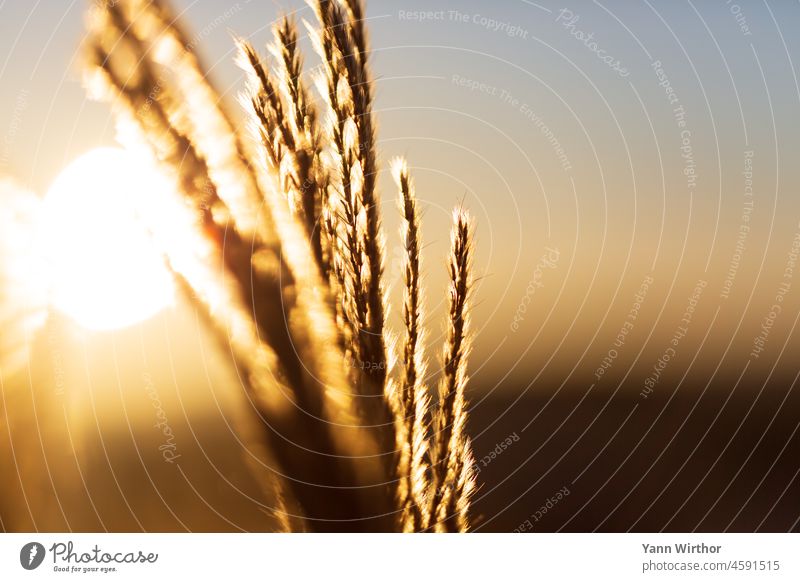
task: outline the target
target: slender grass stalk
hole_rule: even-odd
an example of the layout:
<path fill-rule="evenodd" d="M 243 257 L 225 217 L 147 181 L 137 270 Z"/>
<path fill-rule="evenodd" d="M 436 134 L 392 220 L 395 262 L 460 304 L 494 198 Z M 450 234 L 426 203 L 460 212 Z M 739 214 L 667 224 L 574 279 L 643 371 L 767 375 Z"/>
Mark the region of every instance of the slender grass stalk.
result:
<path fill-rule="evenodd" d="M 348 113 L 355 128 L 351 150 L 344 159 L 348 164 L 348 172 L 356 165 L 360 175 L 360 188 L 351 194 L 357 197 L 357 204 L 353 205 L 355 209 L 364 209 L 363 227 L 356 232 L 364 258 L 366 277 L 364 293 L 366 297 L 368 326 L 365 330 L 374 344 L 371 349 L 372 356 L 385 351 L 385 339 L 383 335 L 386 305 L 382 285 L 384 242 L 376 194 L 377 160 L 372 102 L 371 80 L 368 69 L 368 50 L 360 0 L 347 1 L 343 6 L 331 0 L 317 0 L 315 7 L 322 29 L 324 53 L 332 57 L 324 60 L 337 68 L 336 75 L 329 74 L 329 81 L 336 80 L 330 88 L 345 93 L 343 85 L 347 84 L 347 108 L 342 108 L 342 113 Z M 379 367 L 374 373 L 378 382 L 382 382 L 386 373 L 385 367 Z M 343 116 L 337 115 L 341 123 Z"/>
<path fill-rule="evenodd" d="M 243 39 L 236 39 L 238 49 L 237 62 L 248 75 L 249 92 L 244 95 L 242 106 L 254 115 L 253 126 L 263 145 L 272 171 L 278 176 L 281 192 L 285 194 L 291 211 L 305 221 L 304 208 L 300 200 L 298 177 L 296 171 L 298 164 L 295 134 L 290 126 L 291 120 L 284 111 L 283 103 L 271 76 L 253 47 Z"/>
<path fill-rule="evenodd" d="M 466 531 L 468 524 L 469 497 L 474 487 L 472 468 L 471 446 L 466 430 L 467 413 L 465 395 L 467 380 L 467 361 L 471 346 L 469 323 L 469 306 L 472 284 L 473 227 L 471 219 L 465 211 L 459 208 L 454 212 L 450 254 L 448 268 L 450 281 L 447 337 L 442 356 L 443 376 L 439 384 L 439 402 L 436 418 L 435 442 L 432 455 L 434 491 L 432 512 L 436 531 Z"/>
<path fill-rule="evenodd" d="M 316 112 L 307 89 L 302 79 L 303 60 L 298 46 L 296 25 L 289 17 L 285 17 L 273 27 L 275 41 L 271 48 L 274 55 L 280 66 L 279 87 L 286 103 L 296 149 L 295 157 L 297 164 L 297 185 L 300 195 L 304 218 L 313 252 L 325 278 L 330 274 L 330 253 L 329 242 L 325 241 L 322 219 L 323 206 L 327 203 L 325 191 L 319 186 L 327 181 L 327 170 L 322 161 L 321 137 L 317 129 Z"/>
<path fill-rule="evenodd" d="M 371 333 L 382 334 L 385 320 L 385 300 L 382 289 L 382 278 L 384 245 L 379 209 L 376 192 L 377 168 L 377 155 L 374 117 L 372 110 L 372 84 L 368 66 L 369 53 L 364 22 L 362 0 L 347 0 L 342 3 L 348 15 L 346 20 L 341 10 L 329 10 L 335 40 L 342 55 L 354 103 L 354 118 L 358 133 L 358 145 L 357 154 L 363 177 L 363 183 L 360 193 L 361 203 L 365 211 L 365 250 L 368 258 L 369 278 L 369 298 Z"/>
<path fill-rule="evenodd" d="M 375 354 L 374 344 L 365 332 L 368 325 L 368 306 L 365 293 L 363 242 L 359 227 L 360 202 L 354 191 L 352 176 L 355 159 L 352 125 L 352 102 L 339 52 L 329 29 L 323 26 L 318 32 L 306 23 L 315 46 L 323 60 L 324 76 L 320 78 L 321 93 L 328 107 L 327 121 L 325 130 L 332 147 L 332 153 L 337 165 L 336 178 L 328 184 L 335 191 L 330 200 L 329 229 L 337 256 L 335 261 L 341 266 L 342 310 L 354 332 L 353 356 L 360 362 L 370 362 Z M 314 5 L 321 24 L 330 19 L 323 11 L 333 9 L 329 6 Z"/>
<path fill-rule="evenodd" d="M 366 68 L 357 65 L 351 31 L 352 25 L 339 4 L 328 0 L 319 0 L 312 4 L 321 27 L 317 32 L 309 26 L 315 46 L 323 61 L 324 75 L 320 83 L 321 92 L 329 107 L 328 126 L 335 158 L 338 162 L 338 210 L 340 263 L 346 267 L 345 296 L 348 300 L 344 312 L 355 335 L 353 363 L 356 381 L 364 397 L 362 409 L 382 427 L 379 437 L 388 468 L 397 467 L 395 458 L 397 410 L 396 396 L 388 377 L 394 357 L 388 348 L 392 340 L 385 327 L 385 298 L 381 284 L 382 270 L 383 240 L 374 190 L 376 173 L 371 101 L 368 90 L 362 86 L 366 76 Z"/>
<path fill-rule="evenodd" d="M 400 466 L 404 481 L 401 487 L 401 495 L 404 501 L 405 528 L 409 531 L 421 531 L 428 527 L 430 520 L 428 497 L 429 493 L 428 432 L 429 396 L 424 381 L 426 370 L 424 351 L 423 307 L 420 285 L 421 247 L 420 218 L 414 189 L 405 160 L 398 158 L 392 162 L 392 171 L 400 192 L 399 204 L 403 218 L 401 233 L 404 242 L 405 252 L 403 264 L 404 284 L 403 318 L 405 330 L 403 345 L 404 370 L 400 392 L 402 423 L 402 433 Z"/>

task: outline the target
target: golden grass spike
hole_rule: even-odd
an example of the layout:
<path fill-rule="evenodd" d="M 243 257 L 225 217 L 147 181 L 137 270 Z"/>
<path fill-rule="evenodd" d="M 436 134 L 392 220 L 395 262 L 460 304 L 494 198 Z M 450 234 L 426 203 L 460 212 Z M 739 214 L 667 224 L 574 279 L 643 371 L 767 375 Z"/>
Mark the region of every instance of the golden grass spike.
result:
<path fill-rule="evenodd" d="M 329 277 L 332 251 L 329 242 L 324 235 L 323 208 L 327 202 L 325 193 L 320 185 L 325 183 L 327 170 L 322 160 L 322 140 L 316 124 L 316 114 L 307 88 L 301 79 L 303 62 L 297 41 L 297 33 L 295 23 L 288 16 L 284 16 L 273 28 L 275 41 L 271 49 L 279 63 L 279 87 L 286 103 L 295 144 L 295 157 L 297 165 L 297 181 L 304 221 L 315 258 L 325 279 Z"/>
<path fill-rule="evenodd" d="M 386 341 L 383 337 L 386 307 L 382 284 L 384 244 L 376 187 L 377 173 L 377 159 L 372 101 L 372 84 L 367 65 L 368 49 L 363 23 L 363 9 L 358 1 L 346 2 L 344 7 L 332 0 L 317 0 L 317 12 L 335 47 L 349 87 L 353 120 L 356 128 L 355 155 L 361 173 L 361 183 L 357 193 L 360 205 L 364 210 L 364 224 L 361 236 L 368 276 L 366 291 L 369 314 L 369 333 L 375 337 L 380 345 L 375 347 L 386 356 Z M 377 381 L 383 381 L 386 375 L 379 369 Z M 362 17 L 354 20 L 353 15 Z"/>
<path fill-rule="evenodd" d="M 442 356 L 443 375 L 439 385 L 439 402 L 436 418 L 435 442 L 432 454 L 434 495 L 432 512 L 436 531 L 465 531 L 468 527 L 469 497 L 475 484 L 472 473 L 471 446 L 466 430 L 467 415 L 465 393 L 467 381 L 467 361 L 471 346 L 469 323 L 469 307 L 472 283 L 473 228 L 471 218 L 462 208 L 454 210 L 453 226 L 448 271 L 450 281 L 447 337 Z"/>
<path fill-rule="evenodd" d="M 366 214 L 365 226 L 366 250 L 370 275 L 369 284 L 369 297 L 372 331 L 377 334 L 384 327 L 386 306 L 382 286 L 384 244 L 376 185 L 378 170 L 374 115 L 372 109 L 372 84 L 368 66 L 369 51 L 364 20 L 363 2 L 359 0 L 340 0 L 348 16 L 345 20 L 340 11 L 332 11 L 333 15 L 341 18 L 334 28 L 341 52 L 345 55 L 344 61 L 354 100 L 354 113 L 358 134 L 358 155 L 364 179 L 360 193 L 362 205 Z"/>
<path fill-rule="evenodd" d="M 348 284 L 353 290 L 351 315 L 354 325 L 358 330 L 359 360 L 368 363 L 384 360 L 376 345 L 369 326 L 368 270 L 364 230 L 362 201 L 358 191 L 363 176 L 358 157 L 359 146 L 352 87 L 347 78 L 347 70 L 344 63 L 346 58 L 336 41 L 337 21 L 342 18 L 339 8 L 331 2 L 321 1 L 313 5 L 320 22 L 320 31 L 312 31 L 325 68 L 325 88 L 322 92 L 330 109 L 328 131 L 338 165 L 339 191 L 335 198 L 338 203 L 337 213 L 341 230 L 341 240 L 342 262 L 347 266 L 350 280 Z"/>
<path fill-rule="evenodd" d="M 241 100 L 245 110 L 251 114 L 254 127 L 266 151 L 271 169 L 279 178 L 280 190 L 285 195 L 293 213 L 302 217 L 303 207 L 300 201 L 298 167 L 295 136 L 290 125 L 291 121 L 285 113 L 283 103 L 266 67 L 252 46 L 243 39 L 235 39 L 238 50 L 236 60 L 240 67 L 248 74 L 248 90 Z"/>
<path fill-rule="evenodd" d="M 363 278 L 363 243 L 359 234 L 358 217 L 360 213 L 360 202 L 353 192 L 351 176 L 355 157 L 354 149 L 357 145 L 347 130 L 352 123 L 352 100 L 345 76 L 341 55 L 336 46 L 330 28 L 325 24 L 329 19 L 320 4 L 312 4 L 322 25 L 318 31 L 307 25 L 314 44 L 323 61 L 324 73 L 321 92 L 329 109 L 325 129 L 337 167 L 337 178 L 328 185 L 336 191 L 331 198 L 327 226 L 338 263 L 345 278 L 341 282 L 342 288 L 352 290 L 342 295 L 342 309 L 356 333 L 355 356 L 362 361 L 369 357 L 370 347 L 361 330 L 366 327 L 368 317 Z"/>
<path fill-rule="evenodd" d="M 279 234 L 286 250 L 301 248 L 307 258 L 302 271 L 294 270 L 297 278 L 294 288 L 298 306 L 306 306 L 303 311 L 295 310 L 291 316 L 296 319 L 300 330 L 295 337 L 302 361 L 308 369 L 323 402 L 322 410 L 331 443 L 315 442 L 316 446 L 334 446 L 335 458 L 308 458 L 305 463 L 318 464 L 322 468 L 332 463 L 349 469 L 351 477 L 347 484 L 353 488 L 334 490 L 332 500 L 315 486 L 305 493 L 315 497 L 311 500 L 300 499 L 306 508 L 309 501 L 316 501 L 318 510 L 329 511 L 336 519 L 360 514 L 361 517 L 371 517 L 373 521 L 316 522 L 309 516 L 311 526 L 318 529 L 360 529 L 386 531 L 394 528 L 393 497 L 384 485 L 391 477 L 380 457 L 381 449 L 374 446 L 375 441 L 367 428 L 371 417 L 361 412 L 353 398 L 353 391 L 344 380 L 344 360 L 342 352 L 338 348 L 340 339 L 332 318 L 326 307 L 327 291 L 311 255 L 309 243 L 301 224 L 294 219 L 286 207 L 282 197 L 273 190 L 268 200 L 279 227 Z M 265 184 L 274 178 L 262 163 L 259 174 Z M 318 343 L 317 338 L 326 338 L 325 343 Z M 347 507 L 348 502 L 357 507 Z"/>
<path fill-rule="evenodd" d="M 326 105 L 319 119 L 319 133 L 324 146 L 328 147 L 332 162 L 331 167 L 320 175 L 320 191 L 322 199 L 322 218 L 328 253 L 329 280 L 335 302 L 335 308 L 340 331 L 343 337 L 348 361 L 361 360 L 361 355 L 366 349 L 359 331 L 356 301 L 360 299 L 354 291 L 363 288 L 357 279 L 354 283 L 351 275 L 353 263 L 361 260 L 361 253 L 349 253 L 347 248 L 357 248 L 358 242 L 352 234 L 353 225 L 344 224 L 342 208 L 351 205 L 350 192 L 345 192 L 344 186 L 350 183 L 342 181 L 341 176 L 349 175 L 349 161 L 352 156 L 345 148 L 344 127 L 351 113 L 346 110 L 347 99 L 340 100 L 339 87 L 345 86 L 340 59 L 330 35 L 322 25 L 318 31 L 309 22 L 303 21 L 315 50 L 322 59 L 323 67 L 315 82 Z M 308 1 L 321 23 L 324 19 L 313 0 Z M 359 382 L 354 369 L 350 368 L 350 377 L 358 386 Z"/>
<path fill-rule="evenodd" d="M 351 32 L 355 45 L 358 50 L 357 56 L 362 62 L 362 66 L 365 66 L 368 57 L 367 44 L 367 38 L 364 14 L 364 8 L 362 0 L 339 0 L 347 12 L 351 26 Z"/>
<path fill-rule="evenodd" d="M 349 39 L 346 19 L 339 5 L 328 0 L 319 0 L 312 5 L 320 22 L 320 31 L 311 31 L 315 46 L 322 57 L 325 73 L 321 91 L 329 107 L 327 128 L 337 166 L 338 190 L 334 199 L 338 202 L 339 251 L 341 263 L 346 266 L 346 278 L 343 296 L 345 305 L 343 310 L 355 335 L 353 377 L 363 397 L 361 407 L 376 427 L 387 470 L 396 473 L 396 424 L 399 420 L 395 392 L 388 378 L 395 357 L 388 348 L 392 341 L 384 325 L 385 308 L 381 282 L 383 238 L 379 222 L 375 220 L 377 207 L 372 201 L 367 208 L 364 193 L 368 183 L 374 183 L 374 171 L 367 172 L 361 161 L 374 144 L 360 142 L 361 129 L 358 120 L 361 113 L 371 116 L 371 110 L 357 108 L 364 102 L 354 95 L 363 92 L 349 75 L 348 62 L 353 60 L 352 46 L 342 39 Z"/>
<path fill-rule="evenodd" d="M 285 16 L 272 27 L 275 40 L 272 46 L 273 53 L 278 61 L 282 75 L 280 81 L 282 91 L 291 110 L 295 134 L 299 136 L 314 132 L 316 116 L 308 90 L 302 80 L 303 59 L 298 45 L 296 25 L 290 17 Z"/>
<path fill-rule="evenodd" d="M 329 270 L 322 247 L 320 214 L 322 202 L 317 183 L 318 177 L 324 170 L 321 161 L 317 134 L 310 125 L 314 121 L 304 88 L 298 79 L 291 79 L 300 71 L 282 70 L 276 85 L 253 48 L 243 40 L 238 40 L 239 53 L 238 62 L 249 75 L 249 102 L 244 106 L 253 113 L 273 169 L 280 175 L 280 187 L 288 197 L 291 209 L 304 225 L 315 261 L 326 278 Z M 273 47 L 273 52 L 285 57 L 289 64 L 283 66 L 300 67 L 301 60 L 295 53 L 296 38 L 287 20 L 285 26 L 275 28 L 277 46 Z"/>
<path fill-rule="evenodd" d="M 414 188 L 405 159 L 397 158 L 392 163 L 392 173 L 400 191 L 399 204 L 403 219 L 401 230 L 405 251 L 403 264 L 404 278 L 404 292 L 403 315 L 405 334 L 403 346 L 404 366 L 400 392 L 402 431 L 400 470 L 404 483 L 401 487 L 407 529 L 411 531 L 423 531 L 430 523 L 429 502 L 428 426 L 429 400 L 427 388 L 424 383 L 426 364 L 424 353 L 423 307 L 420 284 L 421 252 L 420 217 Z"/>

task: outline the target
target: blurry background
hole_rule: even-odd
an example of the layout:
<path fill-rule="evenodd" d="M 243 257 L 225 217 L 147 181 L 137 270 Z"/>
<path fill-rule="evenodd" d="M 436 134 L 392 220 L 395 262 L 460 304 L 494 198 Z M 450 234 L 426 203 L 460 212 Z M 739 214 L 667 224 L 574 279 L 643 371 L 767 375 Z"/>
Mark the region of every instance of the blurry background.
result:
<path fill-rule="evenodd" d="M 477 216 L 479 289 L 472 319 L 478 335 L 471 364 L 471 426 L 481 485 L 475 503 L 479 531 L 511 531 L 529 521 L 534 531 L 754 531 L 796 531 L 800 517 L 800 398 L 797 382 L 800 221 L 800 91 L 793 62 L 800 59 L 800 4 L 775 0 L 753 3 L 702 1 L 444 2 L 368 2 L 382 167 L 396 154 L 408 156 L 422 204 L 431 370 L 436 373 L 445 293 L 445 261 L 450 208 L 460 200 Z M 1 376 L 5 416 L 3 474 L 19 476 L 7 492 L 15 515 L 1 515 L 4 529 L 215 530 L 269 528 L 262 506 L 271 504 L 251 479 L 238 448 L 249 447 L 246 418 L 231 428 L 246 406 L 234 372 L 191 308 L 178 304 L 139 324 L 115 331 L 91 332 L 58 316 L 37 336 L 25 369 Z M 110 108 L 85 98 L 78 66 L 86 2 L 0 1 L 0 172 L 42 196 L 69 161 L 98 146 L 115 144 Z M 206 65 L 233 112 L 244 77 L 233 63 L 232 30 L 262 47 L 271 39 L 270 24 L 283 11 L 313 19 L 303 2 L 174 0 Z M 399 224 L 393 185 L 386 171 L 380 179 L 386 228 L 394 235 Z M 400 236 L 388 237 L 386 279 L 399 287 Z M 317 63 L 305 39 L 308 64 Z"/>

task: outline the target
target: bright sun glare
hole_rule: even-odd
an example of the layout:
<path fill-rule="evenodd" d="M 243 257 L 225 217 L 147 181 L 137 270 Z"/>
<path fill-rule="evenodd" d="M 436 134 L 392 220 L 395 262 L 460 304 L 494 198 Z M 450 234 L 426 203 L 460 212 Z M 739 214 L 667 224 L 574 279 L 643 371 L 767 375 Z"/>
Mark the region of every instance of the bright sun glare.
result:
<path fill-rule="evenodd" d="M 163 260 L 139 218 L 141 200 L 154 198 L 154 191 L 165 187 L 156 170 L 151 166 L 122 149 L 100 147 L 85 154 L 70 164 L 56 179 L 46 196 L 42 228 L 43 253 L 48 262 L 52 305 L 85 327 L 94 330 L 107 330 L 128 326 L 150 317 L 171 303 L 173 295 L 172 281 Z"/>

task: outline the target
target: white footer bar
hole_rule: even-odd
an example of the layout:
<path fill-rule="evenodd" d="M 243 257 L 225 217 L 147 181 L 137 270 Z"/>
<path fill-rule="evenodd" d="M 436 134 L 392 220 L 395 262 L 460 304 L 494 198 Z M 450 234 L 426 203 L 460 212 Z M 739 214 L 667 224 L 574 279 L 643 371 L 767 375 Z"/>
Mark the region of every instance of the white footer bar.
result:
<path fill-rule="evenodd" d="M 194 576 L 203 580 L 231 580 L 375 581 L 454 580 L 462 581 L 539 580 L 608 580 L 767 581 L 800 580 L 800 537 L 793 534 L 521 534 L 420 535 L 282 534 L 0 534 L 0 580 L 18 581 L 61 580 L 155 581 Z"/>

